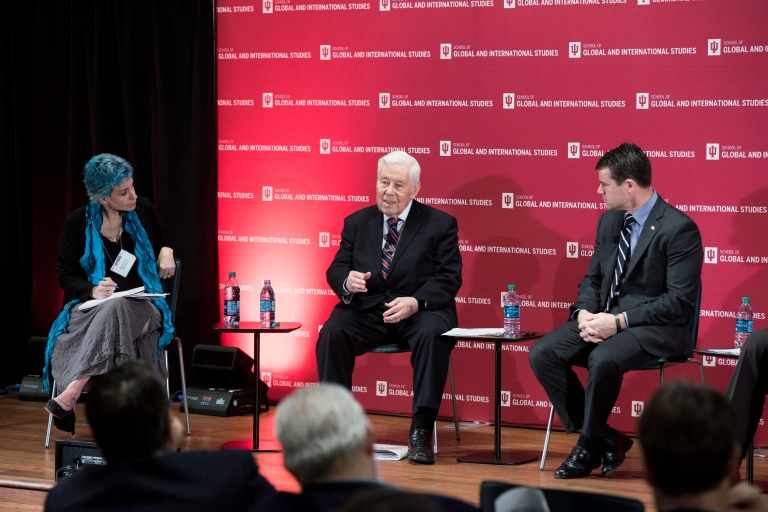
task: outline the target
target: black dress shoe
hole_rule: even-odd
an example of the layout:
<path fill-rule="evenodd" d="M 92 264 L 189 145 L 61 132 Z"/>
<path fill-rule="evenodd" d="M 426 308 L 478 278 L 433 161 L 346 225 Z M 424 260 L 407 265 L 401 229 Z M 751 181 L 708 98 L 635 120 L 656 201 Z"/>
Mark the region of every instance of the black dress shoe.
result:
<path fill-rule="evenodd" d="M 420 426 L 416 426 L 412 430 L 409 437 L 408 446 L 408 460 L 421 464 L 435 464 L 435 459 L 432 441 L 431 429 L 430 432 Z"/>
<path fill-rule="evenodd" d="M 598 453 L 591 457 L 586 449 L 576 445 L 569 456 L 555 472 L 555 478 L 564 479 L 580 478 L 588 476 L 594 469 L 599 467 L 602 459 Z"/>
<path fill-rule="evenodd" d="M 630 450 L 634 443 L 632 439 L 619 431 L 615 430 L 613 432 L 602 439 L 599 447 L 603 457 L 603 467 L 602 472 L 604 477 L 609 477 L 624 461 L 626 457 L 626 453 Z"/>

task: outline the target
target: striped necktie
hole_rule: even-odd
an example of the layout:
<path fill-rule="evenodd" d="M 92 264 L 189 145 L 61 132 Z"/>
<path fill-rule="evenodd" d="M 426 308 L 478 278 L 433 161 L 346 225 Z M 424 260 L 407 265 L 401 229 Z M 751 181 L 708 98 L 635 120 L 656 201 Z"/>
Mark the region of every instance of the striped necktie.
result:
<path fill-rule="evenodd" d="M 388 233 L 382 251 L 382 259 L 381 272 L 384 279 L 387 279 L 392 260 L 399 241 L 398 226 L 400 219 L 398 218 L 387 219 L 388 229 Z"/>
<path fill-rule="evenodd" d="M 605 312 L 609 311 L 613 298 L 620 292 L 623 284 L 627 266 L 630 258 L 630 243 L 632 231 L 632 227 L 636 221 L 630 213 L 625 218 L 619 241 L 618 248 L 617 264 L 614 273 L 614 278 L 611 285 L 611 291 L 605 306 Z"/>

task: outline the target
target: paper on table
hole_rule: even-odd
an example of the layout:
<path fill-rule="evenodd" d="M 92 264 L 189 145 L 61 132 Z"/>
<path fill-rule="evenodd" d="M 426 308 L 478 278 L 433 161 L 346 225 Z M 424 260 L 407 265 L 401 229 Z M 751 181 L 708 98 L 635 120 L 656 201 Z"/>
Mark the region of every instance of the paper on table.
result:
<path fill-rule="evenodd" d="M 374 452 L 374 460 L 399 460 L 404 459 L 407 455 L 408 450 L 407 446 L 383 444 L 373 444 Z"/>
<path fill-rule="evenodd" d="M 710 352 L 721 355 L 726 355 L 739 356 L 740 354 L 740 348 L 734 348 L 730 349 L 705 349 Z"/>
<path fill-rule="evenodd" d="M 93 308 L 107 301 L 111 300 L 115 298 L 129 296 L 138 294 L 145 291 L 144 285 L 139 287 L 119 292 L 117 292 L 104 299 L 93 299 L 85 302 L 79 306 L 78 310 L 84 310 L 88 309 Z"/>
<path fill-rule="evenodd" d="M 504 328 L 454 328 L 442 334 L 445 336 L 459 337 L 460 336 L 479 336 L 498 337 L 502 336 L 504 332 Z"/>

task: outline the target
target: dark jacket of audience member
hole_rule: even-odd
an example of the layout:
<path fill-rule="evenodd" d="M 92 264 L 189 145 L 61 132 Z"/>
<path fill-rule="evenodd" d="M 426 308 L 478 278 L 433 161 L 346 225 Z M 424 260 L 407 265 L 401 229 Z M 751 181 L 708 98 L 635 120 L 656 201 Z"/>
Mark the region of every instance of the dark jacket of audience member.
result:
<path fill-rule="evenodd" d="M 132 361 L 109 371 L 95 384 L 87 405 L 87 416 L 97 442 L 107 461 L 107 465 L 89 465 L 74 475 L 61 481 L 49 494 L 45 507 L 45 511 L 92 511 L 96 510 L 189 511 L 225 510 L 229 512 L 243 510 L 276 492 L 271 484 L 261 476 L 250 452 L 198 452 L 176 453 L 182 433 L 181 421 L 171 411 L 164 387 L 144 362 Z"/>

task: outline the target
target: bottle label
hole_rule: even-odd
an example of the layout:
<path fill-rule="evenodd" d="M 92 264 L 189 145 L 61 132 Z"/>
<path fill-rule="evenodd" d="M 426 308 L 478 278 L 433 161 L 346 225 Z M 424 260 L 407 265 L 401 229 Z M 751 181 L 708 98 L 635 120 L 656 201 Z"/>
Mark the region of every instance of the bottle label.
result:
<path fill-rule="evenodd" d="M 239 306 L 239 301 L 233 300 L 224 300 L 224 311 L 225 315 L 235 315 L 239 314 L 240 304 Z"/>
<path fill-rule="evenodd" d="M 274 301 L 266 299 L 262 300 L 260 300 L 260 311 L 263 312 L 274 312 L 275 310 L 275 305 Z"/>
<path fill-rule="evenodd" d="M 740 333 L 748 333 L 746 334 L 752 333 L 753 324 L 753 320 L 737 319 L 736 326 L 736 331 Z"/>
<path fill-rule="evenodd" d="M 520 306 L 514 306 L 510 305 L 508 306 L 504 306 L 504 315 L 505 319 L 520 319 Z"/>

